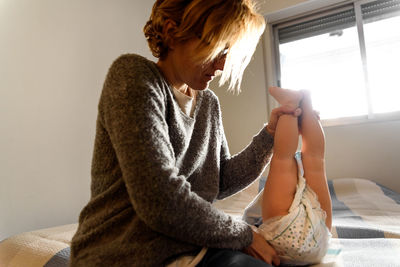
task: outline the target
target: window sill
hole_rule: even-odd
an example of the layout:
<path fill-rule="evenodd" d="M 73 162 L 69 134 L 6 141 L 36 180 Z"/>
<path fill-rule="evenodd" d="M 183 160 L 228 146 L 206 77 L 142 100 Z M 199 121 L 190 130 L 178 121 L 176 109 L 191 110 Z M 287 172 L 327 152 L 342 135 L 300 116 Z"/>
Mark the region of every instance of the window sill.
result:
<path fill-rule="evenodd" d="M 400 111 L 399 111 L 394 112 L 377 114 L 373 114 L 369 118 L 368 115 L 363 116 L 351 117 L 340 118 L 330 119 L 322 119 L 321 122 L 322 126 L 325 127 L 343 126 L 350 125 L 362 124 L 371 123 L 376 123 L 383 122 L 400 120 Z"/>

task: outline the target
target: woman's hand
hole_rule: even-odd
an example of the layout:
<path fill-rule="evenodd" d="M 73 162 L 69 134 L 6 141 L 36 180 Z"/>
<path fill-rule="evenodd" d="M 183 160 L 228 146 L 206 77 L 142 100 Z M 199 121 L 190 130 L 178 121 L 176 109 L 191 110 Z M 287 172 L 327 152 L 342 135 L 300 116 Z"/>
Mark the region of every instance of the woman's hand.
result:
<path fill-rule="evenodd" d="M 253 241 L 251 245 L 243 250 L 243 252 L 247 254 L 263 261 L 269 264 L 273 264 L 277 267 L 280 263 L 280 260 L 275 250 L 263 237 L 263 236 L 253 230 Z"/>
<path fill-rule="evenodd" d="M 285 114 L 289 114 L 293 115 L 297 117 L 301 115 L 302 111 L 300 108 L 292 109 L 286 106 L 281 106 L 277 108 L 275 108 L 271 111 L 270 118 L 268 125 L 266 127 L 267 132 L 272 136 L 274 137 L 275 132 L 278 120 L 281 115 Z"/>

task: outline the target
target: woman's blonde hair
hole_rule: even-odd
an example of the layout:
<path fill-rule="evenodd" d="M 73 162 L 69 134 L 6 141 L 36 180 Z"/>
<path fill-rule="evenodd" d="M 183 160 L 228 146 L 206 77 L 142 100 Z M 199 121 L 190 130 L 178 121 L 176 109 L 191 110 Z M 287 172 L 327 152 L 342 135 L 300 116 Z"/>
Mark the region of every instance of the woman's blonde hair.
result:
<path fill-rule="evenodd" d="M 149 20 L 144 27 L 144 33 L 153 55 L 158 58 L 164 59 L 168 52 L 168 45 L 172 37 L 176 41 L 186 41 L 196 37 L 201 39 L 198 48 L 198 54 L 195 59 L 203 63 L 208 63 L 216 59 L 221 56 L 221 52 L 228 48 L 228 52 L 220 81 L 220 86 L 229 80 L 229 89 L 240 91 L 240 86 L 244 70 L 247 66 L 254 52 L 260 37 L 265 27 L 265 20 L 256 10 L 255 3 L 251 0 L 157 0 L 153 6 L 152 13 Z M 167 34 L 163 34 L 163 28 L 167 20 L 172 20 L 176 25 L 175 31 Z"/>

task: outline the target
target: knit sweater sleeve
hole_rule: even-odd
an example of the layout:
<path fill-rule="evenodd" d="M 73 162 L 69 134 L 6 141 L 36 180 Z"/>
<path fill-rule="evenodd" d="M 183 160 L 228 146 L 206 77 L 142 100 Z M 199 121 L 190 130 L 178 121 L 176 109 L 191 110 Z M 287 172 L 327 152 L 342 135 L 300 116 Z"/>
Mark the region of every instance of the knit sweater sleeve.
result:
<path fill-rule="evenodd" d="M 240 152 L 232 156 L 230 154 L 228 146 L 222 124 L 221 125 L 221 135 L 222 140 L 220 160 L 221 161 L 220 180 L 220 191 L 217 199 L 222 199 L 231 195 L 246 187 L 262 174 L 270 160 L 272 155 L 273 143 L 273 137 L 266 131 L 265 126 L 260 130 L 258 134 L 254 136 L 251 142 Z"/>
<path fill-rule="evenodd" d="M 174 239 L 200 246 L 237 249 L 241 249 L 249 245 L 252 240 L 251 228 L 241 220 L 236 220 L 213 207 L 210 203 L 206 201 L 191 190 L 191 185 L 185 178 L 178 175 L 178 170 L 175 165 L 174 151 L 169 138 L 167 121 L 165 96 L 154 70 L 145 64 L 141 66 L 131 67 L 137 63 L 129 57 L 120 57 L 111 67 L 105 83 L 99 106 L 102 122 L 109 135 L 113 145 L 131 203 L 135 211 L 142 221 L 154 231 Z"/>

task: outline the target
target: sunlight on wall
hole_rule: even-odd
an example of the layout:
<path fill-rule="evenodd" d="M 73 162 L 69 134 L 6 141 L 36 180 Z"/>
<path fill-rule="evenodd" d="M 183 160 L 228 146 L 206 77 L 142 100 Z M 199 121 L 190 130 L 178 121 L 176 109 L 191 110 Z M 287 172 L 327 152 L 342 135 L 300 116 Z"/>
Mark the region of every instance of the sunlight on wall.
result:
<path fill-rule="evenodd" d="M 282 44 L 279 46 L 281 61 L 281 86 L 285 88 L 300 89 L 306 89 L 311 91 L 315 108 L 321 112 L 321 118 L 325 119 L 356 116 L 368 114 L 368 106 L 367 93 L 363 70 L 356 26 L 346 29 Z M 400 80 L 397 66 L 400 61 L 400 32 L 392 29 L 400 29 L 400 16 L 364 24 L 364 32 L 366 45 L 369 87 L 371 94 L 371 105 L 373 113 L 391 112 L 399 110 L 398 100 L 400 96 Z M 337 107 L 340 102 L 340 109 Z"/>
<path fill-rule="evenodd" d="M 336 35 L 325 34 L 280 45 L 282 87 L 286 88 L 301 89 L 306 89 L 311 91 L 315 108 L 319 111 L 322 119 L 338 117 L 343 117 L 366 114 L 367 110 L 366 100 L 364 97 L 364 82 L 361 59 L 358 44 L 356 28 L 352 27 L 344 30 Z M 338 103 L 340 103 L 340 109 L 338 109 Z"/>
<path fill-rule="evenodd" d="M 399 105 L 398 101 L 400 97 L 400 82 L 399 69 L 398 65 L 400 61 L 400 29 L 400 15 L 389 19 L 377 21 L 372 23 L 365 24 L 364 27 L 368 64 L 369 81 L 371 90 L 373 111 L 377 113 L 390 112 L 399 110 Z"/>

